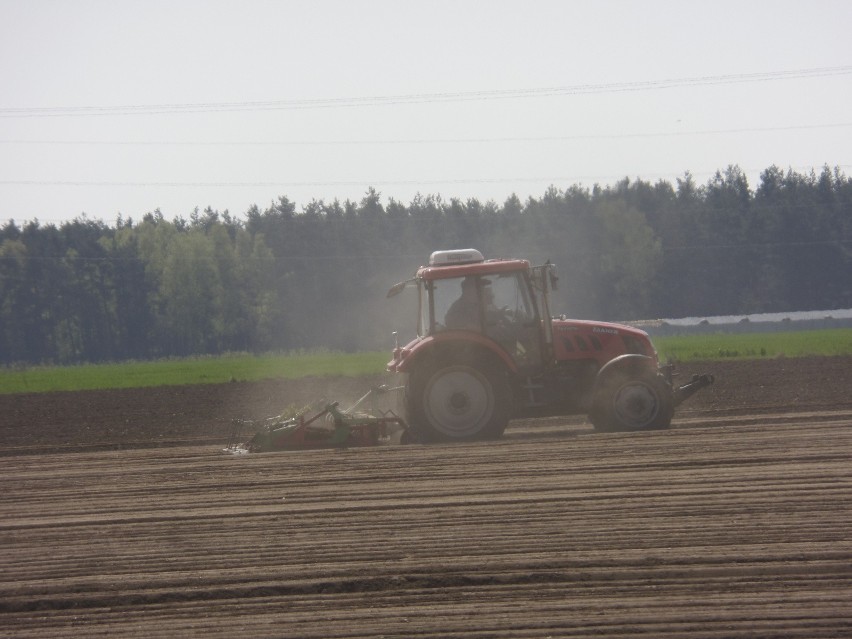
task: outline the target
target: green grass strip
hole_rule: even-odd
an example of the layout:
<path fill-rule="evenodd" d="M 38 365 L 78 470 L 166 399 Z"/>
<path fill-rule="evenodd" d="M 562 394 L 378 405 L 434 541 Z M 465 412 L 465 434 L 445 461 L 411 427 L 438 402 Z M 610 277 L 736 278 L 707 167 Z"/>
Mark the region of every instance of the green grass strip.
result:
<path fill-rule="evenodd" d="M 350 354 L 327 352 L 256 356 L 242 354 L 224 356 L 76 366 L 9 368 L 0 369 L 0 394 L 57 391 L 68 391 L 250 381 L 318 376 L 357 376 L 383 373 L 390 354 L 386 352 L 377 352 Z M 657 337 L 653 340 L 663 362 L 672 361 L 798 357 L 813 355 L 852 355 L 852 329 L 825 329 L 825 330 L 764 333 L 715 333 L 695 335 Z"/>
<path fill-rule="evenodd" d="M 662 361 L 687 361 L 692 360 L 777 358 L 784 357 L 800 357 L 816 355 L 829 356 L 852 355 L 852 329 L 843 328 L 806 331 L 796 331 L 761 333 L 712 333 L 700 335 L 662 336 L 654 338 L 654 342 Z"/>
<path fill-rule="evenodd" d="M 383 372 L 390 357 L 389 352 L 352 354 L 338 353 L 323 353 L 268 356 L 240 355 L 72 366 L 13 368 L 0 369 L 0 394 L 33 392 L 64 391 L 161 386 L 308 377 L 313 376 L 359 376 Z"/>

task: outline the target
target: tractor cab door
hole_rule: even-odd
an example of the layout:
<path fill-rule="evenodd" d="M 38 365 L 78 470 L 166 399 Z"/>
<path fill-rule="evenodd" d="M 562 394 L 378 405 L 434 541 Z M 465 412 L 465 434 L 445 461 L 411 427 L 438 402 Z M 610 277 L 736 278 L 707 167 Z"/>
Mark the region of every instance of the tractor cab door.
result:
<path fill-rule="evenodd" d="M 522 374 L 540 370 L 542 366 L 541 322 L 524 272 L 511 272 L 489 276 L 492 293 L 490 302 L 485 313 L 485 333 L 502 346 L 513 358 Z"/>

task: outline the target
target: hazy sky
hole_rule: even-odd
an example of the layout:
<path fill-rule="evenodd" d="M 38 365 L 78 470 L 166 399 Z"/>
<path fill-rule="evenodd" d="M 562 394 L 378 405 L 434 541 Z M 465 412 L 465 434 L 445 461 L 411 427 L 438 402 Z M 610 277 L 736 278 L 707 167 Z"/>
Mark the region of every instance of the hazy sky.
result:
<path fill-rule="evenodd" d="M 687 1 L 452 1 L 0 0 L 0 225 L 8 220 L 58 222 L 84 214 L 113 224 L 118 214 L 136 219 L 159 207 L 168 220 L 209 206 L 241 217 L 253 203 L 263 208 L 284 194 L 301 208 L 314 199 L 361 200 L 368 187 L 408 204 L 417 193 L 503 202 L 513 192 L 523 199 L 541 196 L 549 186 L 610 184 L 624 177 L 673 181 L 689 170 L 700 184 L 733 163 L 745 170 L 754 189 L 760 172 L 772 164 L 800 171 L 838 166 L 848 175 L 852 172 L 852 8 L 850 0 Z"/>

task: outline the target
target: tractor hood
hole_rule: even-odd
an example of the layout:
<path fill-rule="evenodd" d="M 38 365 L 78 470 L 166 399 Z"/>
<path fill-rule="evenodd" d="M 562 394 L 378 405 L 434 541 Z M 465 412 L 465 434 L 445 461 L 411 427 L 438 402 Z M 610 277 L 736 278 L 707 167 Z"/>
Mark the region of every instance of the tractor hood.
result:
<path fill-rule="evenodd" d="M 556 360 L 573 359 L 583 354 L 593 354 L 596 359 L 606 359 L 629 353 L 648 356 L 657 361 L 657 353 L 647 333 L 643 330 L 622 324 L 594 321 L 570 319 L 562 317 L 552 319 L 554 350 Z"/>
<path fill-rule="evenodd" d="M 624 324 L 587 320 L 569 319 L 563 316 L 553 318 L 552 322 L 555 329 L 573 331 L 600 333 L 619 334 L 623 333 L 632 335 L 638 338 L 650 339 L 646 331 Z"/>

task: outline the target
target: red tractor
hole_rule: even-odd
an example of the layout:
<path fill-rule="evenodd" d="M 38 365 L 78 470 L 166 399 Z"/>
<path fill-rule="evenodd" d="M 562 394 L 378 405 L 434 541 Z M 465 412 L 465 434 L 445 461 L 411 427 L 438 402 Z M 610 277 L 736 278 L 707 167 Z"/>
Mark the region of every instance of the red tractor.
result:
<path fill-rule="evenodd" d="M 672 365 L 661 366 L 647 332 L 619 324 L 550 317 L 549 297 L 557 282 L 555 265 L 532 266 L 522 259 L 485 259 L 477 249 L 467 249 L 433 252 L 428 265 L 419 268 L 414 278 L 391 287 L 388 298 L 413 285 L 419 290 L 418 337 L 403 347 L 397 343 L 387 370 L 408 375 L 405 387 L 406 420 L 411 438 L 421 441 L 458 441 L 500 438 L 511 417 L 542 414 L 559 415 L 586 414 L 597 431 L 636 431 L 668 428 L 675 406 L 700 389 L 713 383 L 712 375 L 696 375 L 684 386 L 674 386 Z"/>

